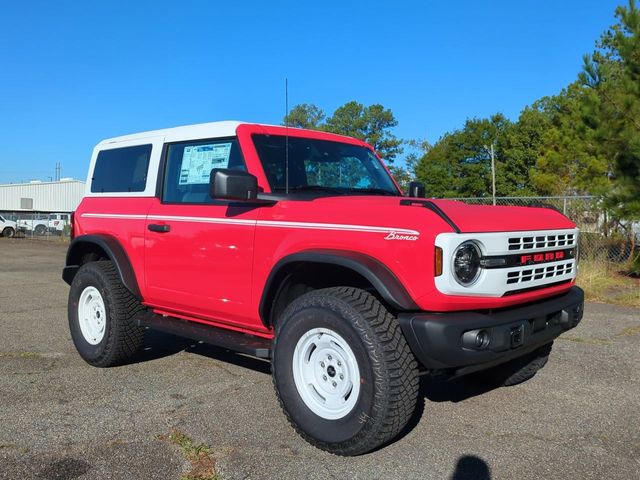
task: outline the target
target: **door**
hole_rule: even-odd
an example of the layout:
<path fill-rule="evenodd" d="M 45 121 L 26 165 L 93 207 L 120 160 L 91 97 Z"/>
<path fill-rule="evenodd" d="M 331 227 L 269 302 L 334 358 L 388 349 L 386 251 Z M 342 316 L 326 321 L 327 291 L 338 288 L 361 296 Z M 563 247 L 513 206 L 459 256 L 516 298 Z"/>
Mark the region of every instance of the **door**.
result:
<path fill-rule="evenodd" d="M 146 288 L 145 301 L 151 305 L 175 312 L 236 325 L 252 327 L 259 321 L 251 311 L 251 278 L 253 259 L 253 241 L 258 208 L 212 200 L 209 195 L 209 175 L 212 168 L 228 168 L 244 170 L 245 166 L 236 138 L 181 142 L 167 145 L 162 185 L 159 197 L 155 199 L 147 215 L 145 238 L 145 278 Z"/>

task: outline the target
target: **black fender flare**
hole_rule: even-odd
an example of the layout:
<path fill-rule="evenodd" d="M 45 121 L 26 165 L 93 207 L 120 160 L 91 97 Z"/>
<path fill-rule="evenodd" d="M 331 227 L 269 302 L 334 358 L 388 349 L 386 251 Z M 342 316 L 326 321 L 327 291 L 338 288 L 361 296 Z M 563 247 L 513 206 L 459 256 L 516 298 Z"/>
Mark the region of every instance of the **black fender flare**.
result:
<path fill-rule="evenodd" d="M 259 306 L 260 317 L 265 325 L 269 323 L 267 320 L 270 313 L 271 303 L 275 297 L 278 289 L 277 281 L 281 272 L 289 265 L 293 263 L 317 263 L 330 264 L 350 269 L 362 276 L 371 284 L 385 302 L 398 311 L 412 311 L 420 310 L 401 282 L 389 268 L 378 260 L 368 255 L 358 252 L 327 249 L 319 249 L 317 250 L 308 250 L 288 255 L 279 260 L 273 268 L 268 277 L 263 290 Z"/>
<path fill-rule="evenodd" d="M 82 235 L 72 240 L 67 251 L 65 266 L 63 270 L 62 277 L 65 282 L 70 285 L 81 265 L 82 256 L 94 246 L 99 247 L 114 264 L 118 274 L 123 284 L 136 298 L 140 300 L 141 296 L 137 280 L 129 258 L 125 250 L 116 238 L 108 235 Z"/>

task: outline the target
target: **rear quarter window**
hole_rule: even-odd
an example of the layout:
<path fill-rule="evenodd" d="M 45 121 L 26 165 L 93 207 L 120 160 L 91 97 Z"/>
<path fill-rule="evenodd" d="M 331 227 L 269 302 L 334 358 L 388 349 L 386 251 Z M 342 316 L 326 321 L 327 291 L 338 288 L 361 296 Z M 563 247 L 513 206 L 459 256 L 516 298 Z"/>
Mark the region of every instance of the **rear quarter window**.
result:
<path fill-rule="evenodd" d="M 145 190 L 149 164 L 152 148 L 152 144 L 147 144 L 99 151 L 91 180 L 91 193 L 128 192 L 141 192 Z"/>

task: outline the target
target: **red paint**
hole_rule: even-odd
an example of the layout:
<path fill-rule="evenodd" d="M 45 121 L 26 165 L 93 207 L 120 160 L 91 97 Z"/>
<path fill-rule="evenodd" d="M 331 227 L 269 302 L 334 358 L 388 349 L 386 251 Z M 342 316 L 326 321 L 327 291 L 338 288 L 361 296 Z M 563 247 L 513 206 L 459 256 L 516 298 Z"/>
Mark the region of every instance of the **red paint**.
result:
<path fill-rule="evenodd" d="M 499 298 L 443 295 L 435 287 L 433 273 L 435 236 L 453 229 L 435 213 L 425 208 L 408 206 L 400 207 L 398 197 L 370 196 L 342 196 L 303 201 L 284 200 L 270 206 L 244 208 L 215 205 L 164 204 L 156 197 L 85 197 L 71 222 L 74 235 L 103 234 L 116 238 L 124 248 L 132 264 L 144 302 L 158 312 L 267 336 L 271 335 L 259 318 L 258 307 L 267 279 L 275 264 L 285 256 L 312 249 L 356 250 L 380 261 L 396 276 L 419 307 L 427 311 L 446 311 L 500 308 L 538 300 L 568 290 L 572 283 Z M 436 204 L 465 232 L 484 232 L 574 228 L 574 224 L 558 212 L 542 208 L 470 206 L 460 202 L 436 200 Z M 267 193 L 270 189 L 251 139 L 253 133 L 284 135 L 285 128 L 241 124 L 237 133 L 248 170 L 258 178 L 259 186 Z M 281 228 L 259 224 L 265 222 L 296 222 L 386 227 L 419 231 L 419 236 L 403 233 L 297 228 Z M 321 132 L 287 129 L 290 136 L 300 136 L 365 145 L 359 140 Z M 146 217 L 163 216 L 223 219 L 240 221 L 234 224 L 220 224 L 197 221 L 160 220 Z M 84 213 L 137 215 L 141 218 L 127 219 L 88 218 Z M 169 233 L 152 232 L 147 229 L 149 223 L 170 225 Z M 540 261 L 530 255 L 523 255 L 521 261 Z"/>

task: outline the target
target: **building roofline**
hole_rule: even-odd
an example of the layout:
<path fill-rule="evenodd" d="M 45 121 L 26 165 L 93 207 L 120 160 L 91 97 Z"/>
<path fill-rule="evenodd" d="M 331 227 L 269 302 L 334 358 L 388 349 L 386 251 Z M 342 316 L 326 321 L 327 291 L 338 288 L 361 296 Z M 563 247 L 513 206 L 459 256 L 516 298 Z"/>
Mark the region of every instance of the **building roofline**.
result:
<path fill-rule="evenodd" d="M 70 180 L 58 181 L 40 181 L 30 182 L 8 183 L 4 183 L 0 184 L 0 187 L 5 187 L 9 186 L 13 187 L 22 186 L 29 186 L 52 185 L 67 184 L 80 183 L 84 184 L 87 183 L 83 180 L 75 179 Z"/>

